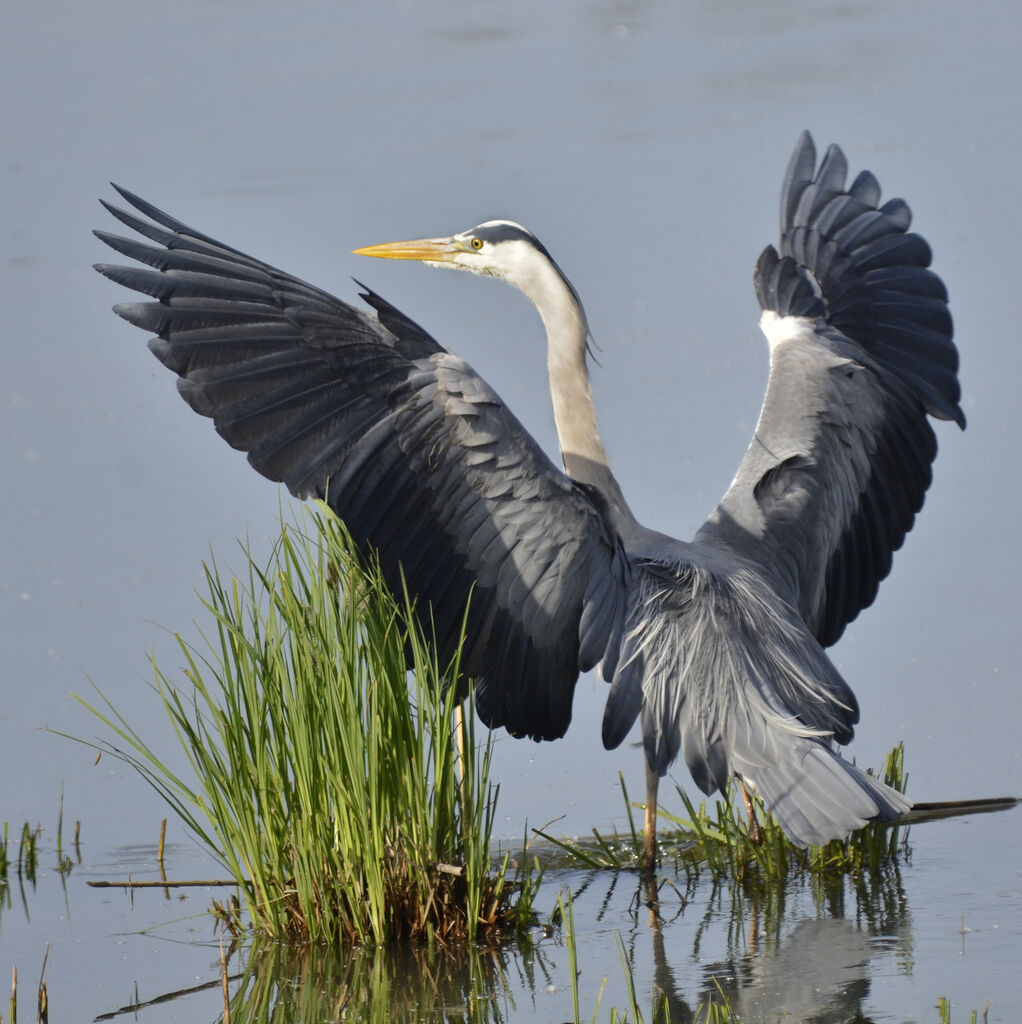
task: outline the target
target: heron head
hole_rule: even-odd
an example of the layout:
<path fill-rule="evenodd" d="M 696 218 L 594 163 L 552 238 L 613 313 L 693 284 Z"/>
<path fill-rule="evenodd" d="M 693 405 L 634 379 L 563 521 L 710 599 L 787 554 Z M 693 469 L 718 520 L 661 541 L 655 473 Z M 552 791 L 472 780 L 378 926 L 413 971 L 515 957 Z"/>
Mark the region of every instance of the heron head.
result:
<path fill-rule="evenodd" d="M 549 297 L 562 294 L 564 302 L 572 306 L 584 325 L 585 319 L 580 300 L 575 290 L 539 239 L 519 223 L 507 220 L 491 220 L 449 237 L 426 238 L 380 244 L 354 250 L 355 254 L 381 258 L 415 260 L 436 267 L 464 270 L 501 279 L 521 290 L 539 307 L 542 314 L 549 308 Z"/>
<path fill-rule="evenodd" d="M 533 234 L 517 223 L 505 220 L 493 220 L 448 237 L 423 238 L 375 245 L 354 250 L 354 254 L 391 259 L 417 260 L 431 266 L 464 270 L 487 276 L 496 276 L 516 285 L 523 269 L 540 257 L 551 263 L 549 255 Z"/>

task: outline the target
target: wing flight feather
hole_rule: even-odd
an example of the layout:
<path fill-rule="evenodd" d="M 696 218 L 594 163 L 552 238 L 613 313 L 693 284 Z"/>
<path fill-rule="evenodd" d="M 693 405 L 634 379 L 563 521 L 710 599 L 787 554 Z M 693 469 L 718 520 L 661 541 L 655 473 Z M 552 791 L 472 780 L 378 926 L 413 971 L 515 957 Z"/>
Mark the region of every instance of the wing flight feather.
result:
<path fill-rule="evenodd" d="M 213 419 L 217 431 L 263 475 L 284 483 L 295 496 L 324 498 L 365 550 L 377 553 L 388 581 L 396 590 L 405 579 L 428 629 L 435 631 L 442 659 L 453 655 L 471 593 L 462 670 L 475 681 L 478 711 L 489 724 L 538 739 L 555 739 L 567 730 L 576 676 L 607 656 L 621 631 L 628 569 L 622 546 L 585 489 L 558 471 L 493 391 L 470 367 L 379 296 L 364 293 L 377 318 L 192 229 L 128 192 L 118 191 L 144 218 L 104 203 L 121 223 L 156 245 L 97 231 L 104 243 L 143 266 L 97 266 L 103 275 L 154 300 L 117 305 L 120 316 L 155 335 L 149 347 L 177 375 L 180 394 L 195 411 Z"/>

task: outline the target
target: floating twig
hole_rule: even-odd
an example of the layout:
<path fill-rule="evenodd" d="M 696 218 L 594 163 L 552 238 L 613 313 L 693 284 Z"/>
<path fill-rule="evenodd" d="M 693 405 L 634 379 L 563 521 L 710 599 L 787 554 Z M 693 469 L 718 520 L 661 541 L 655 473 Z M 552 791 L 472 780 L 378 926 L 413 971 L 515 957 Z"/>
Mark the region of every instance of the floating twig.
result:
<path fill-rule="evenodd" d="M 174 1000 L 210 990 L 221 986 L 221 980 L 217 979 L 186 988 L 172 991 L 144 1001 L 137 1001 L 114 1010 L 96 1016 L 94 1020 L 98 1022 L 112 1020 L 119 1016 L 130 1014 L 136 1014 L 141 1010 L 154 1006 L 168 1003 Z M 245 977 L 242 971 L 230 976 L 228 980 L 235 981 Z"/>
<path fill-rule="evenodd" d="M 900 823 L 905 825 L 959 815 L 996 812 L 1006 810 L 1016 806 L 1020 802 L 1018 798 L 1010 797 L 990 798 L 932 802 L 914 802 L 912 809 L 901 817 Z"/>
<path fill-rule="evenodd" d="M 239 881 L 232 879 L 166 881 L 161 880 L 137 881 L 130 879 L 125 881 L 93 880 L 85 882 L 89 886 L 95 888 L 124 888 L 129 889 L 144 888 L 208 887 L 227 886 L 237 886 Z"/>

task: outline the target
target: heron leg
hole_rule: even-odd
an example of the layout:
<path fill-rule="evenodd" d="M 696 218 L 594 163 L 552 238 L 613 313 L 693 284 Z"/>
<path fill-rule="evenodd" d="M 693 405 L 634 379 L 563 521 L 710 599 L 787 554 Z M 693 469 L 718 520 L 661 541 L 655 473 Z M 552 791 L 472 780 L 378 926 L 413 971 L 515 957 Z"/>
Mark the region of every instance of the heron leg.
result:
<path fill-rule="evenodd" d="M 657 801 L 659 781 L 659 775 L 646 763 L 646 801 L 644 838 L 641 865 L 643 871 L 650 873 L 656 868 L 656 835 Z"/>
<path fill-rule="evenodd" d="M 737 777 L 744 804 L 747 812 L 748 820 L 748 829 L 750 840 L 754 843 L 759 844 L 762 840 L 762 833 L 751 798 L 746 788 L 744 781 L 739 774 Z"/>
<path fill-rule="evenodd" d="M 749 937 L 748 950 L 753 954 L 758 954 L 760 950 L 759 943 L 760 928 L 759 925 L 759 904 L 753 906 L 751 919 L 749 926 Z"/>

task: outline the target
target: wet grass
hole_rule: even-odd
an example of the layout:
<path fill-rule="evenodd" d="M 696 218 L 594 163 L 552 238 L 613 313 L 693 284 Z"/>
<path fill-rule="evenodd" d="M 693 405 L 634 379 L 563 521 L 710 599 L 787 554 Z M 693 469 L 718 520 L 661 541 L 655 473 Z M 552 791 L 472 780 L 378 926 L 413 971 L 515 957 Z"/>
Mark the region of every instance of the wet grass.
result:
<path fill-rule="evenodd" d="M 34 886 L 37 880 L 38 860 L 38 841 L 42 827 L 33 828 L 28 822 L 24 823 L 15 840 L 11 838 L 9 822 L 4 821 L 0 844 L 0 909 L 9 903 L 10 874 L 14 873 L 20 883 L 28 882 Z M 16 853 L 12 854 L 11 845 L 14 841 L 17 845 Z"/>
<path fill-rule="evenodd" d="M 951 1011 L 952 1009 L 950 1000 L 942 996 L 938 998 L 936 1008 L 938 1011 L 940 1024 L 955 1024 Z M 968 1024 L 977 1024 L 978 1020 L 986 1023 L 990 1006 L 989 1002 L 981 1014 L 975 1010 L 971 1011 L 967 1019 Z M 967 1018 L 961 1018 L 963 1021 Z"/>
<path fill-rule="evenodd" d="M 459 758 L 452 722 L 457 696 L 446 680 L 458 677 L 458 662 L 442 666 L 417 624 L 408 600 L 394 601 L 377 570 L 364 565 L 343 527 L 323 505 L 284 525 L 269 565 L 259 566 L 246 545 L 244 578 L 223 574 L 214 560 L 205 565 L 205 608 L 213 624 L 197 645 L 178 637 L 185 677 L 180 684 L 154 663 L 155 688 L 193 769 L 195 782 L 181 778 L 100 693 L 101 705 L 86 704 L 117 737 L 101 746 L 135 767 L 236 880 L 255 930 L 270 936 L 383 944 L 402 937 L 444 942 L 517 932 L 530 920 L 536 883 L 526 857 L 516 870 L 506 855 L 493 868 L 491 841 L 496 792 L 489 784 L 490 738 L 478 744 L 470 708 L 460 726 L 465 759 Z M 237 928 L 241 917 L 227 908 L 225 922 Z"/>
<path fill-rule="evenodd" d="M 857 876 L 878 871 L 896 859 L 905 842 L 899 825 L 870 824 L 854 833 L 846 840 L 836 840 L 822 847 L 800 848 L 791 843 L 758 798 L 752 800 L 760 827 L 759 838 L 751 836 L 745 816 L 736 809 L 741 803 L 733 783 L 724 799 L 711 811 L 704 800 L 697 806 L 680 787 L 676 790 L 685 814 L 673 814 L 661 808 L 658 813 L 661 825 L 658 841 L 661 862 L 672 861 L 675 868 L 690 880 L 707 873 L 716 881 L 732 881 L 747 886 L 775 886 L 797 873 L 820 877 L 833 876 Z M 608 836 L 595 831 L 593 840 L 578 842 L 541 833 L 567 856 L 568 862 L 590 868 L 635 869 L 640 863 L 643 836 L 636 826 L 632 806 L 623 778 L 621 785 L 629 822 L 629 832 Z M 904 793 L 907 782 L 903 744 L 896 746 L 887 757 L 882 776 L 886 784 Z"/>
<path fill-rule="evenodd" d="M 48 989 L 46 981 L 46 972 L 50 949 L 48 943 L 43 960 L 36 995 L 36 1001 L 35 1020 L 36 1024 L 48 1024 L 49 1019 L 48 1015 L 49 1007 Z M 11 973 L 11 993 L 8 1003 L 8 1014 L 7 1021 L 11 1024 L 17 1024 L 18 1020 L 19 990 L 19 977 L 18 968 L 14 966 Z M 4 1024 L 4 1017 L 0 1013 L 0 1024 Z"/>
<path fill-rule="evenodd" d="M 744 816 L 736 810 L 740 803 L 732 786 L 727 798 L 718 805 L 712 819 L 703 801 L 697 808 L 683 791 L 677 790 L 687 813 L 684 817 L 662 812 L 662 820 L 673 823 L 677 830 L 665 846 L 664 855 L 672 855 L 683 865 L 690 864 L 707 869 L 715 879 L 732 878 L 739 882 L 757 878 L 767 885 L 783 881 L 793 873 L 807 873 L 814 876 L 841 875 L 859 876 L 866 872 L 874 872 L 897 857 L 904 839 L 898 824 L 868 824 L 845 839 L 803 849 L 790 842 L 774 818 L 757 798 L 753 798 L 753 806 L 760 825 L 760 838 L 751 834 Z M 899 743 L 887 756 L 881 777 L 887 785 L 904 794 L 908 778 L 904 768 L 904 745 Z"/>
<path fill-rule="evenodd" d="M 9 903 L 10 875 L 14 873 L 20 883 L 27 882 L 34 886 L 37 880 L 39 851 L 39 839 L 43 831 L 41 824 L 34 827 L 25 821 L 15 839 L 11 833 L 9 822 L 4 821 L 0 838 L 0 910 Z M 63 847 L 63 821 L 64 811 L 62 790 L 59 807 L 56 835 L 56 870 L 64 877 L 73 869 L 73 860 Z M 79 838 L 81 822 L 75 822 L 75 851 L 80 862 Z M 16 843 L 16 852 L 12 853 L 12 843 Z"/>

